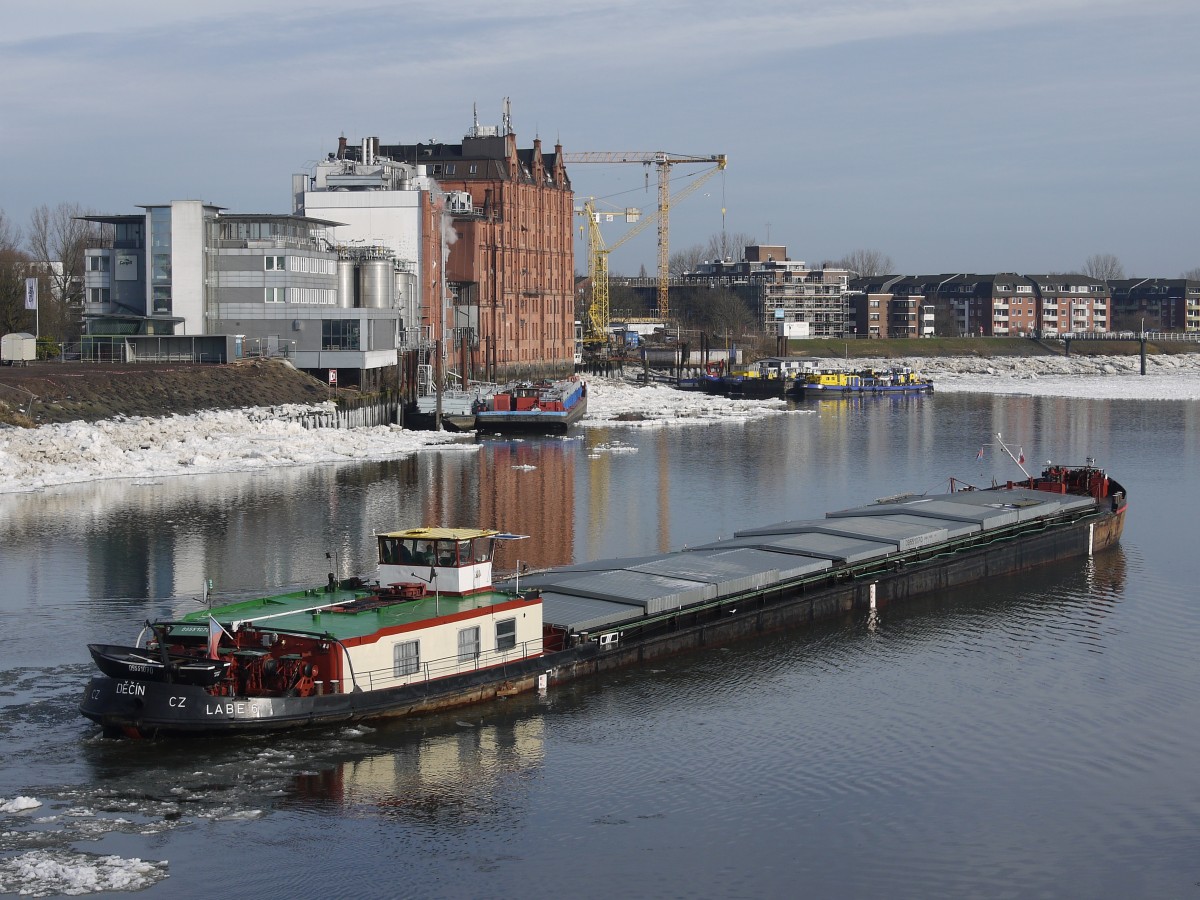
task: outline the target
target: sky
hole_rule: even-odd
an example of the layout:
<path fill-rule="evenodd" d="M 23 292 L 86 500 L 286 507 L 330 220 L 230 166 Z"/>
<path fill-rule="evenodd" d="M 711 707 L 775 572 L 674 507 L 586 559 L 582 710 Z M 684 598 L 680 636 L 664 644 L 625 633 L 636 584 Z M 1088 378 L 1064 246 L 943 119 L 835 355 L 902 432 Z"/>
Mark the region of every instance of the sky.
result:
<path fill-rule="evenodd" d="M 198 198 L 238 212 L 290 212 L 290 179 L 347 139 L 378 136 L 384 144 L 461 140 L 478 105 L 480 124 L 499 124 L 506 96 L 520 147 L 561 144 L 569 152 L 615 150 L 728 156 L 728 168 L 671 209 L 670 247 L 681 251 L 723 232 L 788 247 L 788 256 L 815 264 L 864 248 L 881 251 L 905 274 L 1072 271 L 1093 254 L 1115 254 L 1129 275 L 1174 277 L 1200 265 L 1194 204 L 1198 191 L 1200 6 L 1193 0 L 771 0 L 742 5 L 698 0 L 570 0 L 430 7 L 426 4 L 304 0 L 182 2 L 63 0 L 53 4 L 6 4 L 0 47 L 0 209 L 20 228 L 40 204 L 75 203 L 102 214 L 134 212 L 139 204 Z M 647 181 L 640 165 L 573 165 L 568 169 L 578 201 L 593 195 L 601 206 L 655 208 L 655 173 Z M 611 254 L 613 273 L 655 269 L 657 230 L 650 226 Z M 676 166 L 675 190 L 704 167 Z M 610 246 L 628 225 L 604 225 Z M 577 268 L 586 269 L 577 230 Z"/>

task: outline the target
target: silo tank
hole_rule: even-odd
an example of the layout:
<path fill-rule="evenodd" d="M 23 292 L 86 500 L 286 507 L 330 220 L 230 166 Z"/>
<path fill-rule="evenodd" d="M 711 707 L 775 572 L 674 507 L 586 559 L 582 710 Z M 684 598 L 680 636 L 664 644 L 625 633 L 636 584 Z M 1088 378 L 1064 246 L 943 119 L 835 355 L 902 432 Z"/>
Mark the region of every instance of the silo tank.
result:
<path fill-rule="evenodd" d="M 357 274 L 355 262 L 351 259 L 339 259 L 337 265 L 338 287 L 338 306 L 345 308 L 351 308 L 356 306 L 357 282 Z"/>
<path fill-rule="evenodd" d="M 394 275 L 391 261 L 384 259 L 370 259 L 361 261 L 359 268 L 359 306 L 367 308 L 387 309 L 392 307 L 392 300 L 394 293 Z"/>

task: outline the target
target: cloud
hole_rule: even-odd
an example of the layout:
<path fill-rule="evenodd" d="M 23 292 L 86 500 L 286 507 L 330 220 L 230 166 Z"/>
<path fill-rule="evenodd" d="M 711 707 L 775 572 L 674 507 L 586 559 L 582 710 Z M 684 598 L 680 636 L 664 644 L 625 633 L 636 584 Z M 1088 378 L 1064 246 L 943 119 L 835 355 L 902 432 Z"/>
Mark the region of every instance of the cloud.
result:
<path fill-rule="evenodd" d="M 1196 182 L 1184 149 L 1200 138 L 1190 112 L 1199 80 L 1190 45 L 1200 11 L 1181 0 L 857 0 L 770 0 L 741 7 L 715 2 L 512 2 L 456 14 L 413 4 L 264 0 L 251 5 L 225 0 L 196 5 L 131 0 L 113 8 L 68 0 L 7 11 L 0 57 L 19 78 L 0 79 L 0 113 L 6 132 L 0 164 L 23 175 L 1 201 L 15 222 L 40 203 L 74 202 L 116 213 L 137 203 L 198 196 L 241 211 L 287 208 L 289 176 L 335 147 L 337 135 L 378 135 L 386 143 L 461 139 L 477 100 L 483 124 L 499 124 L 501 98 L 510 95 L 518 138 L 526 147 L 536 133 L 573 150 L 620 149 L 729 154 L 720 200 L 693 197 L 672 216 L 672 246 L 701 242 L 722 226 L 765 237 L 763 222 L 801 258 L 820 259 L 869 242 L 916 268 L 956 267 L 965 228 L 952 224 L 960 199 L 1012 229 L 1044 227 L 1072 262 L 1095 250 L 1068 244 L 1088 239 L 1080 222 L 1058 218 L 1065 208 L 1092 228 L 1117 221 L 1103 200 L 1121 196 L 1134 216 L 1170 209 L 1160 235 L 1110 232 L 1109 249 L 1123 236 L 1147 248 L 1148 267 L 1189 268 L 1200 260 L 1182 259 L 1186 214 L 1173 208 Z M 570 172 L 577 192 L 589 195 L 642 191 L 641 172 L 576 167 Z M 654 265 L 653 235 L 629 243 L 613 264 L 626 271 Z M 932 258 L 926 266 L 896 248 L 909 248 Z M 913 209 L 924 210 L 929 222 L 914 228 Z M 1148 122 L 1170 139 L 1151 141 Z M 855 239 L 870 225 L 871 241 Z"/>

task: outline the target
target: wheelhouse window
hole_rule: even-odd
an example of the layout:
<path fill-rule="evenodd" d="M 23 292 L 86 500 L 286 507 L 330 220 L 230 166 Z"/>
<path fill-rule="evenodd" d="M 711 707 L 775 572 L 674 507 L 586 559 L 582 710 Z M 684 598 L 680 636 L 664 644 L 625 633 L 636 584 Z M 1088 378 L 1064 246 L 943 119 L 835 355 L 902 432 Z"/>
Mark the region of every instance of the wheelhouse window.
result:
<path fill-rule="evenodd" d="M 379 564 L 394 565 L 401 563 L 401 549 L 402 543 L 398 538 L 382 536 L 378 536 L 378 560 Z"/>

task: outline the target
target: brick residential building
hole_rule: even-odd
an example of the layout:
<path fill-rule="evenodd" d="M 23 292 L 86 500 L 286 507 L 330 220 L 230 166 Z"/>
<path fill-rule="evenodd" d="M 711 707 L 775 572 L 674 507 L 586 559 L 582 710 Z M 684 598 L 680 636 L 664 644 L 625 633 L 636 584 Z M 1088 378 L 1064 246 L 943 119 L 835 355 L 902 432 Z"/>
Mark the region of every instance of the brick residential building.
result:
<path fill-rule="evenodd" d="M 1112 298 L 1114 330 L 1140 331 L 1144 327 L 1148 330 L 1177 331 L 1200 331 L 1200 281 L 1192 279 L 1134 278 L 1108 281 Z"/>
<path fill-rule="evenodd" d="M 1111 330 L 1110 307 L 1111 294 L 1107 282 L 1080 274 L 1027 275 L 1034 284 L 1037 292 L 1037 333 L 1048 338 L 1062 334 L 1088 332 L 1105 333 Z"/>
<path fill-rule="evenodd" d="M 502 127 L 474 125 L 460 143 L 378 145 L 378 155 L 416 167 L 444 193 L 450 228 L 444 235 L 447 337 L 454 345 L 454 358 L 465 361 L 470 378 L 500 380 L 516 376 L 561 374 L 574 370 L 574 319 L 573 195 L 560 144 L 547 154 L 538 138 L 529 149 L 519 149 L 507 115 Z M 435 296 L 427 304 L 428 319 L 437 320 L 439 304 Z M 347 151 L 351 158 L 360 150 L 351 146 Z"/>

